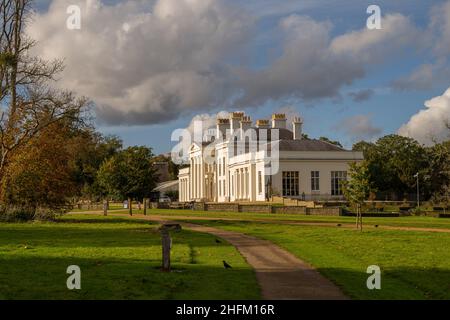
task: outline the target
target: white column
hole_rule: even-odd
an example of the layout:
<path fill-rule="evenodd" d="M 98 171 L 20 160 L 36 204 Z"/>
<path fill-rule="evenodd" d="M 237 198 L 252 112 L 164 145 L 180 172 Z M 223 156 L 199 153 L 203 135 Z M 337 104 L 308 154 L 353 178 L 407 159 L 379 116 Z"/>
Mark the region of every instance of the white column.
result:
<path fill-rule="evenodd" d="M 193 190 L 193 185 L 192 187 L 193 181 L 193 169 L 194 171 L 193 159 L 190 159 L 191 164 L 190 162 L 189 179 L 189 184 L 190 188 L 189 189 L 189 200 L 192 200 L 193 196 L 192 192 Z"/>
<path fill-rule="evenodd" d="M 202 190 L 203 184 L 202 167 L 201 158 L 200 156 L 198 157 L 199 173 L 198 171 L 199 177 L 199 192 L 198 197 L 201 198 L 202 198 Z"/>
<path fill-rule="evenodd" d="M 244 184 L 244 173 L 242 167 L 240 170 L 240 196 L 241 200 L 243 198 L 245 193 Z"/>
<path fill-rule="evenodd" d="M 194 198 L 197 198 L 198 190 L 198 169 L 197 160 L 195 156 L 194 161 Z"/>

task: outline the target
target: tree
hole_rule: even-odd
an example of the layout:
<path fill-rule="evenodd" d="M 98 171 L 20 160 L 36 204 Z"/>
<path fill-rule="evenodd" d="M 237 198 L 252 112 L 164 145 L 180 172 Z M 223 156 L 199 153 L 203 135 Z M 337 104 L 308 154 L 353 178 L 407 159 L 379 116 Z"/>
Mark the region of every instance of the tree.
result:
<path fill-rule="evenodd" d="M 388 135 L 381 138 L 375 143 L 359 142 L 353 146 L 353 150 L 358 151 L 363 151 L 365 159 L 368 165 L 369 174 L 369 178 L 375 188 L 379 191 L 393 194 L 397 196 L 402 196 L 406 193 L 414 193 L 416 184 L 414 173 L 421 172 L 426 168 L 428 163 L 426 153 L 426 149 L 413 139 L 396 135 Z M 420 178 L 423 179 L 423 174 Z"/>
<path fill-rule="evenodd" d="M 449 195 L 450 187 L 450 140 L 439 144 L 435 144 L 434 146 L 427 148 L 428 165 L 424 173 L 425 180 L 424 187 L 426 197 L 431 197 L 432 201 L 438 203 L 449 203 L 450 201 Z"/>
<path fill-rule="evenodd" d="M 104 161 L 110 158 L 122 150 L 122 142 L 117 136 L 104 136 L 92 129 L 79 133 L 71 141 L 69 146 L 73 152 L 73 164 L 75 172 L 75 177 L 77 188 L 77 196 L 95 201 L 99 201 L 107 196 L 107 192 L 99 183 L 97 177 L 97 172 Z"/>
<path fill-rule="evenodd" d="M 1 107 L 0 112 L 0 182 L 6 194 L 12 186 L 6 174 L 7 168 L 15 157 L 15 153 L 30 142 L 42 132 L 56 123 L 65 119 L 80 120 L 85 118 L 79 116 L 81 111 L 86 111 L 90 105 L 89 101 L 85 98 L 77 98 L 70 92 L 56 90 L 52 86 L 56 76 L 63 68 L 62 60 L 44 61 L 38 57 L 32 56 L 30 52 L 35 43 L 25 35 L 24 31 L 28 17 L 31 11 L 32 0 L 0 0 L 0 22 L 1 26 L 0 35 L 0 103 Z"/>
<path fill-rule="evenodd" d="M 102 164 L 98 172 L 99 183 L 107 190 L 110 195 L 115 195 L 128 200 L 130 212 L 132 215 L 132 200 L 137 199 L 141 200 L 150 196 L 150 192 L 156 185 L 156 174 L 152 164 L 153 155 L 151 149 L 146 147 L 130 147 L 116 154 Z"/>
<path fill-rule="evenodd" d="M 369 179 L 369 170 L 367 162 L 364 161 L 360 163 L 355 162 L 350 164 L 349 173 L 349 180 L 343 182 L 343 191 L 344 195 L 349 202 L 357 208 L 356 216 L 356 227 L 362 231 L 362 215 L 361 208 L 365 201 L 369 196 L 372 190 Z"/>
<path fill-rule="evenodd" d="M 59 210 L 66 206 L 68 200 L 76 191 L 76 184 L 73 178 L 73 169 L 71 162 L 73 155 L 67 147 L 67 141 L 70 140 L 70 129 L 62 123 L 55 123 L 43 130 L 29 143 L 16 151 L 11 159 L 11 163 L 5 172 L 10 184 L 10 188 L 1 188 L 2 197 L 6 203 L 20 206 L 26 208 L 31 211 L 35 211 L 38 207 L 44 207 L 56 210 Z"/>

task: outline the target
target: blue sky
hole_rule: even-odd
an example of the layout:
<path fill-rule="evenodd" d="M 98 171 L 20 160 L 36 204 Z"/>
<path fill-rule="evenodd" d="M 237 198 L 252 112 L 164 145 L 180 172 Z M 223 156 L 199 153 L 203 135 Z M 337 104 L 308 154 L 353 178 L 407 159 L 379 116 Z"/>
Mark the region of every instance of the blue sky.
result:
<path fill-rule="evenodd" d="M 98 129 L 106 134 L 115 134 L 121 137 L 127 145 L 147 145 L 153 147 L 156 153 L 168 152 L 175 144 L 169 140 L 173 129 L 187 127 L 195 114 L 202 113 L 214 114 L 220 111 L 245 110 L 254 120 L 267 117 L 280 109 L 299 114 L 304 118 L 304 131 L 311 137 L 325 136 L 341 141 L 347 148 L 360 139 L 372 140 L 382 135 L 395 133 L 424 107 L 425 101 L 442 95 L 450 86 L 450 72 L 442 72 L 449 69 L 448 49 L 436 48 L 436 43 L 449 44 L 450 31 L 440 27 L 447 22 L 450 27 L 450 12 L 436 9 L 450 7 L 447 1 L 420 1 L 414 0 L 380 1 L 341 0 L 331 1 L 303 1 L 273 0 L 227 1 L 215 9 L 214 14 L 231 22 L 220 25 L 220 34 L 215 38 L 197 38 L 196 34 L 204 31 L 168 4 L 161 12 L 173 10 L 180 24 L 190 29 L 172 45 L 167 47 L 180 52 L 159 52 L 156 59 L 148 59 L 130 49 L 131 58 L 112 54 L 114 47 L 108 48 L 108 31 L 101 28 L 115 18 L 113 9 L 106 15 L 106 9 L 128 1 L 102 1 L 103 5 L 96 13 L 104 23 L 97 25 L 87 19 L 86 28 L 96 28 L 96 32 L 89 33 L 92 54 L 97 61 L 111 54 L 111 61 L 120 65 L 123 59 L 122 75 L 101 67 L 102 77 L 85 86 L 79 83 L 80 76 L 77 72 L 88 58 L 80 52 L 66 51 L 56 46 L 63 45 L 59 37 L 58 30 L 48 31 L 49 18 L 58 14 L 57 8 L 49 9 L 50 0 L 42 0 L 36 2 L 40 15 L 33 32 L 42 46 L 57 48 L 56 52 L 67 56 L 68 72 L 64 75 L 64 86 L 91 97 L 100 106 Z M 358 51 L 354 62 L 357 75 L 347 75 L 345 68 L 353 68 L 351 59 L 332 56 L 338 67 L 324 57 L 324 66 L 308 67 L 309 81 L 301 76 L 304 61 L 316 61 L 310 57 L 295 59 L 307 51 L 308 41 L 314 41 L 326 31 L 329 42 L 325 47 L 327 51 L 334 40 L 341 36 L 364 31 L 368 15 L 365 10 L 371 4 L 379 5 L 383 16 L 382 26 L 387 15 L 400 14 L 405 31 L 396 35 L 397 30 L 384 29 L 393 34 L 392 38 Z M 283 60 L 283 53 L 287 57 L 279 65 L 292 65 L 300 75 L 290 74 L 290 89 L 276 88 L 278 84 L 260 79 L 278 73 L 277 60 Z M 142 50 L 160 50 L 154 43 L 168 44 L 163 31 L 161 36 L 145 36 L 136 41 L 136 47 L 142 46 Z M 109 84 L 107 75 L 122 77 L 130 90 L 113 98 L 108 96 L 108 90 L 118 86 L 116 82 Z M 425 65 L 433 66 L 432 80 L 415 85 L 418 79 L 411 76 Z M 211 87 L 195 86 L 191 73 L 211 72 Z M 314 86 L 318 87 L 329 78 L 332 92 L 317 93 Z M 178 47 L 181 38 L 207 48 L 196 53 L 194 45 Z M 171 95 L 175 100 L 153 102 L 154 97 L 169 96 L 171 85 L 179 96 Z M 144 12 L 151 16 L 156 2 L 145 1 Z M 141 17 L 131 7 L 129 24 Z M 150 19 L 139 28 L 160 28 Z M 400 88 L 393 84 L 400 79 L 414 79 Z M 207 67 L 203 68 L 195 58 L 204 54 Z M 371 36 L 367 33 L 354 38 L 362 43 Z M 230 100 L 232 96 L 244 92 L 244 100 Z M 127 63 L 139 64 L 141 58 L 142 68 L 127 68 Z M 128 33 L 127 46 L 134 48 L 133 38 Z M 172 74 L 170 57 L 173 53 L 173 67 L 181 74 Z M 351 94 L 368 93 L 360 99 L 352 99 Z M 289 34 L 279 27 L 288 21 Z M 221 37 L 227 40 L 223 47 L 215 41 Z M 410 135 L 420 140 L 423 136 L 414 136 L 414 128 L 411 124 Z M 229 8 L 244 12 L 245 16 L 240 16 Z M 308 40 L 300 39 L 302 31 L 308 35 Z M 320 43 L 315 55 L 322 55 Z M 97 40 L 94 34 L 100 34 L 105 37 Z M 272 79 L 284 80 L 282 74 Z M 108 110 L 117 110 L 126 109 L 113 114 Z M 306 47 L 292 48 L 297 43 Z M 133 73 L 142 80 L 134 81 Z M 171 23 L 165 30 L 170 34 Z M 48 55 L 48 51 L 41 48 L 41 52 Z M 339 77 L 333 78 L 333 73 L 339 73 Z M 240 39 L 239 31 L 246 35 Z M 310 32 L 309 27 L 319 29 Z M 98 57 L 94 56 L 98 45 Z M 72 66 L 78 62 L 78 69 Z M 216 99 L 220 94 L 226 97 Z M 163 93 L 158 92 L 159 84 Z M 297 80 L 299 88 L 294 87 Z"/>

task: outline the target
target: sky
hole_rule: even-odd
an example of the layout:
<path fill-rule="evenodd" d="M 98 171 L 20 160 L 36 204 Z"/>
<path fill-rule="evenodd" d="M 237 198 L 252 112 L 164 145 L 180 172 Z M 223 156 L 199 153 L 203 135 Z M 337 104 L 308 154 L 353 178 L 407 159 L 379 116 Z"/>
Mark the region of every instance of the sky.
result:
<path fill-rule="evenodd" d="M 170 140 L 174 129 L 192 126 L 192 119 L 200 119 L 212 125 L 218 112 L 245 111 L 254 120 L 268 118 L 274 112 L 285 112 L 289 118 L 300 115 L 304 120 L 304 132 L 314 138 L 324 136 L 341 141 L 347 149 L 360 140 L 374 141 L 380 136 L 395 133 L 414 138 L 426 145 L 448 138 L 444 123 L 450 116 L 450 1 L 426 0 L 369 1 L 361 0 L 249 0 L 245 1 L 231 0 L 35 0 L 36 11 L 26 31 L 37 43 L 33 53 L 48 59 L 64 58 L 66 67 L 61 75 L 57 85 L 90 98 L 95 105 L 96 125 L 102 133 L 119 135 L 127 145 L 148 145 L 157 153 L 169 152 L 176 143 Z M 381 8 L 381 29 L 372 30 L 366 27 L 368 5 L 374 4 Z M 67 27 L 67 21 L 73 14 L 66 9 L 73 4 L 80 7 L 81 27 L 73 30 Z"/>

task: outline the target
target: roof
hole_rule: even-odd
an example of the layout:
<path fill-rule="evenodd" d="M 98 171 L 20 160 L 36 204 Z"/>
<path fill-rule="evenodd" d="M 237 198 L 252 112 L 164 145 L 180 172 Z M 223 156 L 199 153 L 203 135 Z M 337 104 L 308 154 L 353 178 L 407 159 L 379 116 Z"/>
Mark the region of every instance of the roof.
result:
<path fill-rule="evenodd" d="M 279 147 L 279 151 L 348 151 L 338 146 L 322 140 L 305 138 L 298 140 L 293 140 L 293 132 L 287 129 L 282 128 L 278 128 L 278 137 L 273 137 L 278 139 Z M 273 128 L 267 128 L 266 135 L 265 139 L 271 140 L 271 137 Z M 257 128 L 251 127 L 256 132 L 257 142 L 260 138 L 260 130 L 265 128 Z M 217 144 L 217 140 L 214 141 L 202 142 L 202 147 L 205 147 L 210 144 Z"/>
<path fill-rule="evenodd" d="M 333 144 L 323 141 L 315 139 L 310 139 L 292 140 L 281 139 L 279 142 L 279 151 L 348 151 Z"/>
<path fill-rule="evenodd" d="M 178 190 L 178 180 L 172 180 L 170 181 L 166 181 L 158 184 L 157 187 L 152 190 L 153 191 L 167 191 Z"/>

